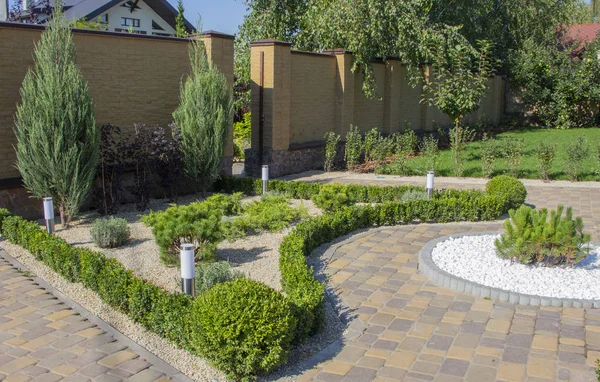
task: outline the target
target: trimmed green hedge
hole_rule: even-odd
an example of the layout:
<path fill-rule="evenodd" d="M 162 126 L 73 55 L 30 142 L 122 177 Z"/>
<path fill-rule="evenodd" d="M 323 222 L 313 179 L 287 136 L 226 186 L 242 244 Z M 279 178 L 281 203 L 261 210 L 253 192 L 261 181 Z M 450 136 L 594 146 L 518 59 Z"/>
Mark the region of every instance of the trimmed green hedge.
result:
<path fill-rule="evenodd" d="M 260 283 L 234 280 L 212 289 L 196 299 L 178 293 L 172 294 L 135 276 L 115 259 L 110 259 L 98 252 L 72 246 L 59 237 L 47 234 L 36 222 L 28 222 L 0 208 L 0 232 L 5 239 L 23 247 L 70 282 L 79 282 L 96 293 L 108 304 L 129 315 L 132 320 L 194 354 L 204 356 L 231 378 L 248 380 L 274 369 L 287 358 L 290 343 L 299 343 L 321 327 L 324 320 L 324 285 L 315 279 L 312 268 L 307 267 L 306 257 L 317 247 L 356 230 L 376 226 L 432 221 L 440 222 L 489 220 L 497 218 L 508 211 L 510 195 L 497 195 L 479 191 L 441 190 L 433 199 L 398 202 L 405 192 L 423 188 L 411 186 L 388 187 L 341 185 L 352 201 L 380 204 L 349 207 L 301 222 L 284 239 L 279 249 L 282 286 L 286 296 L 281 296 Z M 306 199 L 319 192 L 323 185 L 295 182 L 269 181 L 270 190 L 283 192 L 291 197 Z M 262 184 L 260 180 L 241 178 L 224 178 L 217 183 L 216 189 L 253 195 L 261 193 Z M 268 300 L 276 314 L 264 310 L 264 302 Z M 245 355 L 232 357 L 235 348 L 244 350 Z M 220 317 L 209 312 L 221 312 L 228 317 Z"/>

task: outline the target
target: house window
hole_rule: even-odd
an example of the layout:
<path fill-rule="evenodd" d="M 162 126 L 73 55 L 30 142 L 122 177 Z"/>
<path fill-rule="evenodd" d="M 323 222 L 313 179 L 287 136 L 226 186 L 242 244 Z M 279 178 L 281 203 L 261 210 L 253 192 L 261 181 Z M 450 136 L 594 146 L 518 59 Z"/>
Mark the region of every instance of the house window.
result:
<path fill-rule="evenodd" d="M 155 30 L 164 30 L 164 28 L 163 28 L 153 20 L 152 23 L 152 29 Z"/>
<path fill-rule="evenodd" d="M 146 35 L 147 33 L 146 31 L 134 30 L 125 29 L 119 28 L 115 28 L 114 32 L 130 33 L 135 34 Z"/>
<path fill-rule="evenodd" d="M 108 24 L 108 14 L 105 14 L 98 17 L 98 22 L 102 24 Z"/>
<path fill-rule="evenodd" d="M 140 27 L 140 19 L 138 19 L 122 17 L 121 20 L 121 26 L 134 27 Z"/>

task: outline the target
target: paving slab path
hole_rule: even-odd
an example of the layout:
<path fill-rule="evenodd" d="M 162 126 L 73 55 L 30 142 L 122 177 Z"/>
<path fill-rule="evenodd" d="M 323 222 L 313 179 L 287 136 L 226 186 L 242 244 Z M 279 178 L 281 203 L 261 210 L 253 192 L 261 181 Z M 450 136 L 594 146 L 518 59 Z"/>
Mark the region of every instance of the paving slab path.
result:
<path fill-rule="evenodd" d="M 79 306 L 63 297 L 56 297 L 58 293 L 54 291 L 42 281 L 34 278 L 16 267 L 6 253 L 0 249 L 0 381 L 36 381 L 49 382 L 62 380 L 67 381 L 138 381 L 189 380 L 180 373 L 97 319 L 92 319 L 95 323 L 84 316 L 86 312 Z"/>
<path fill-rule="evenodd" d="M 349 325 L 343 338 L 326 359 L 321 355 L 321 363 L 303 373 L 297 380 L 336 381 L 494 381 L 595 381 L 594 365 L 600 357 L 600 309 L 586 309 L 525 306 L 476 297 L 437 286 L 417 270 L 418 253 L 427 242 L 437 237 L 459 233 L 502 232 L 502 221 L 478 223 L 428 224 L 386 227 L 355 235 L 328 250 L 321 259 L 328 285 L 349 317 Z M 540 207 L 556 208 L 558 203 L 573 207 L 575 215 L 583 216 L 586 227 L 596 241 L 599 237 L 600 203 L 593 203 L 600 194 L 600 189 L 595 184 L 591 187 L 548 186 L 540 183 L 532 185 L 527 183 L 528 195 L 527 203 Z M 299 180 L 309 181 L 389 185 L 419 184 L 420 179 L 396 179 L 384 178 L 358 179 L 352 176 L 335 176 L 314 173 L 294 177 Z M 483 188 L 486 182 L 479 180 L 458 182 L 437 180 L 438 187 Z"/>

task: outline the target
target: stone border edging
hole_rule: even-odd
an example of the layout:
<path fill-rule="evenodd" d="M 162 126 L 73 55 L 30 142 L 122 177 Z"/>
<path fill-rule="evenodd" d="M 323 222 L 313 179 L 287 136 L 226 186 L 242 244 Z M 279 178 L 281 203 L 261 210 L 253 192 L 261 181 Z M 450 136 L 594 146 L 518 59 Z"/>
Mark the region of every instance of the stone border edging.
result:
<path fill-rule="evenodd" d="M 65 295 L 57 289 L 39 277 L 31 274 L 28 268 L 7 253 L 4 249 L 0 248 L 0 256 L 6 259 L 14 268 L 24 272 L 30 273 L 30 278 L 41 287 L 45 289 L 56 297 L 68 307 L 72 309 L 86 319 L 103 330 L 117 340 L 121 342 L 150 363 L 160 371 L 169 377 L 174 381 L 183 382 L 191 382 L 192 380 L 180 371 L 128 337 Z"/>
<path fill-rule="evenodd" d="M 439 268 L 432 259 L 432 251 L 438 244 L 451 238 L 458 238 L 466 236 L 476 236 L 496 234 L 499 232 L 483 232 L 479 233 L 465 233 L 439 237 L 428 242 L 421 250 L 418 257 L 418 268 L 429 280 L 438 285 L 446 288 L 480 297 L 494 299 L 504 302 L 508 302 L 523 305 L 563 307 L 568 308 L 572 307 L 577 308 L 600 308 L 600 300 L 594 300 L 562 298 L 532 295 L 490 287 L 458 277 Z"/>

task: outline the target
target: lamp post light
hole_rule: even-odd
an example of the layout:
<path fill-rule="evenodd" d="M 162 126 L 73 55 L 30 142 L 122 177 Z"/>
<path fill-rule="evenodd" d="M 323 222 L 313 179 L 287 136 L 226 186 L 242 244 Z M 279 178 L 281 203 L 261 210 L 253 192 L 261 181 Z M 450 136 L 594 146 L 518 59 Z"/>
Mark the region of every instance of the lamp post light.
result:
<path fill-rule="evenodd" d="M 268 189 L 269 171 L 269 166 L 267 165 L 263 165 L 262 168 L 262 194 L 264 195 L 266 194 Z"/>
<path fill-rule="evenodd" d="M 194 246 L 191 244 L 182 244 L 180 252 L 182 288 L 183 293 L 191 296 L 195 296 L 195 271 Z"/>
<path fill-rule="evenodd" d="M 434 172 L 432 171 L 428 171 L 427 173 L 426 188 L 429 200 L 430 198 L 431 200 L 432 196 L 434 187 Z"/>
<path fill-rule="evenodd" d="M 47 197 L 43 198 L 43 202 L 44 216 L 46 225 L 46 229 L 49 234 L 53 234 L 55 230 L 55 219 L 53 201 L 53 197 Z"/>

